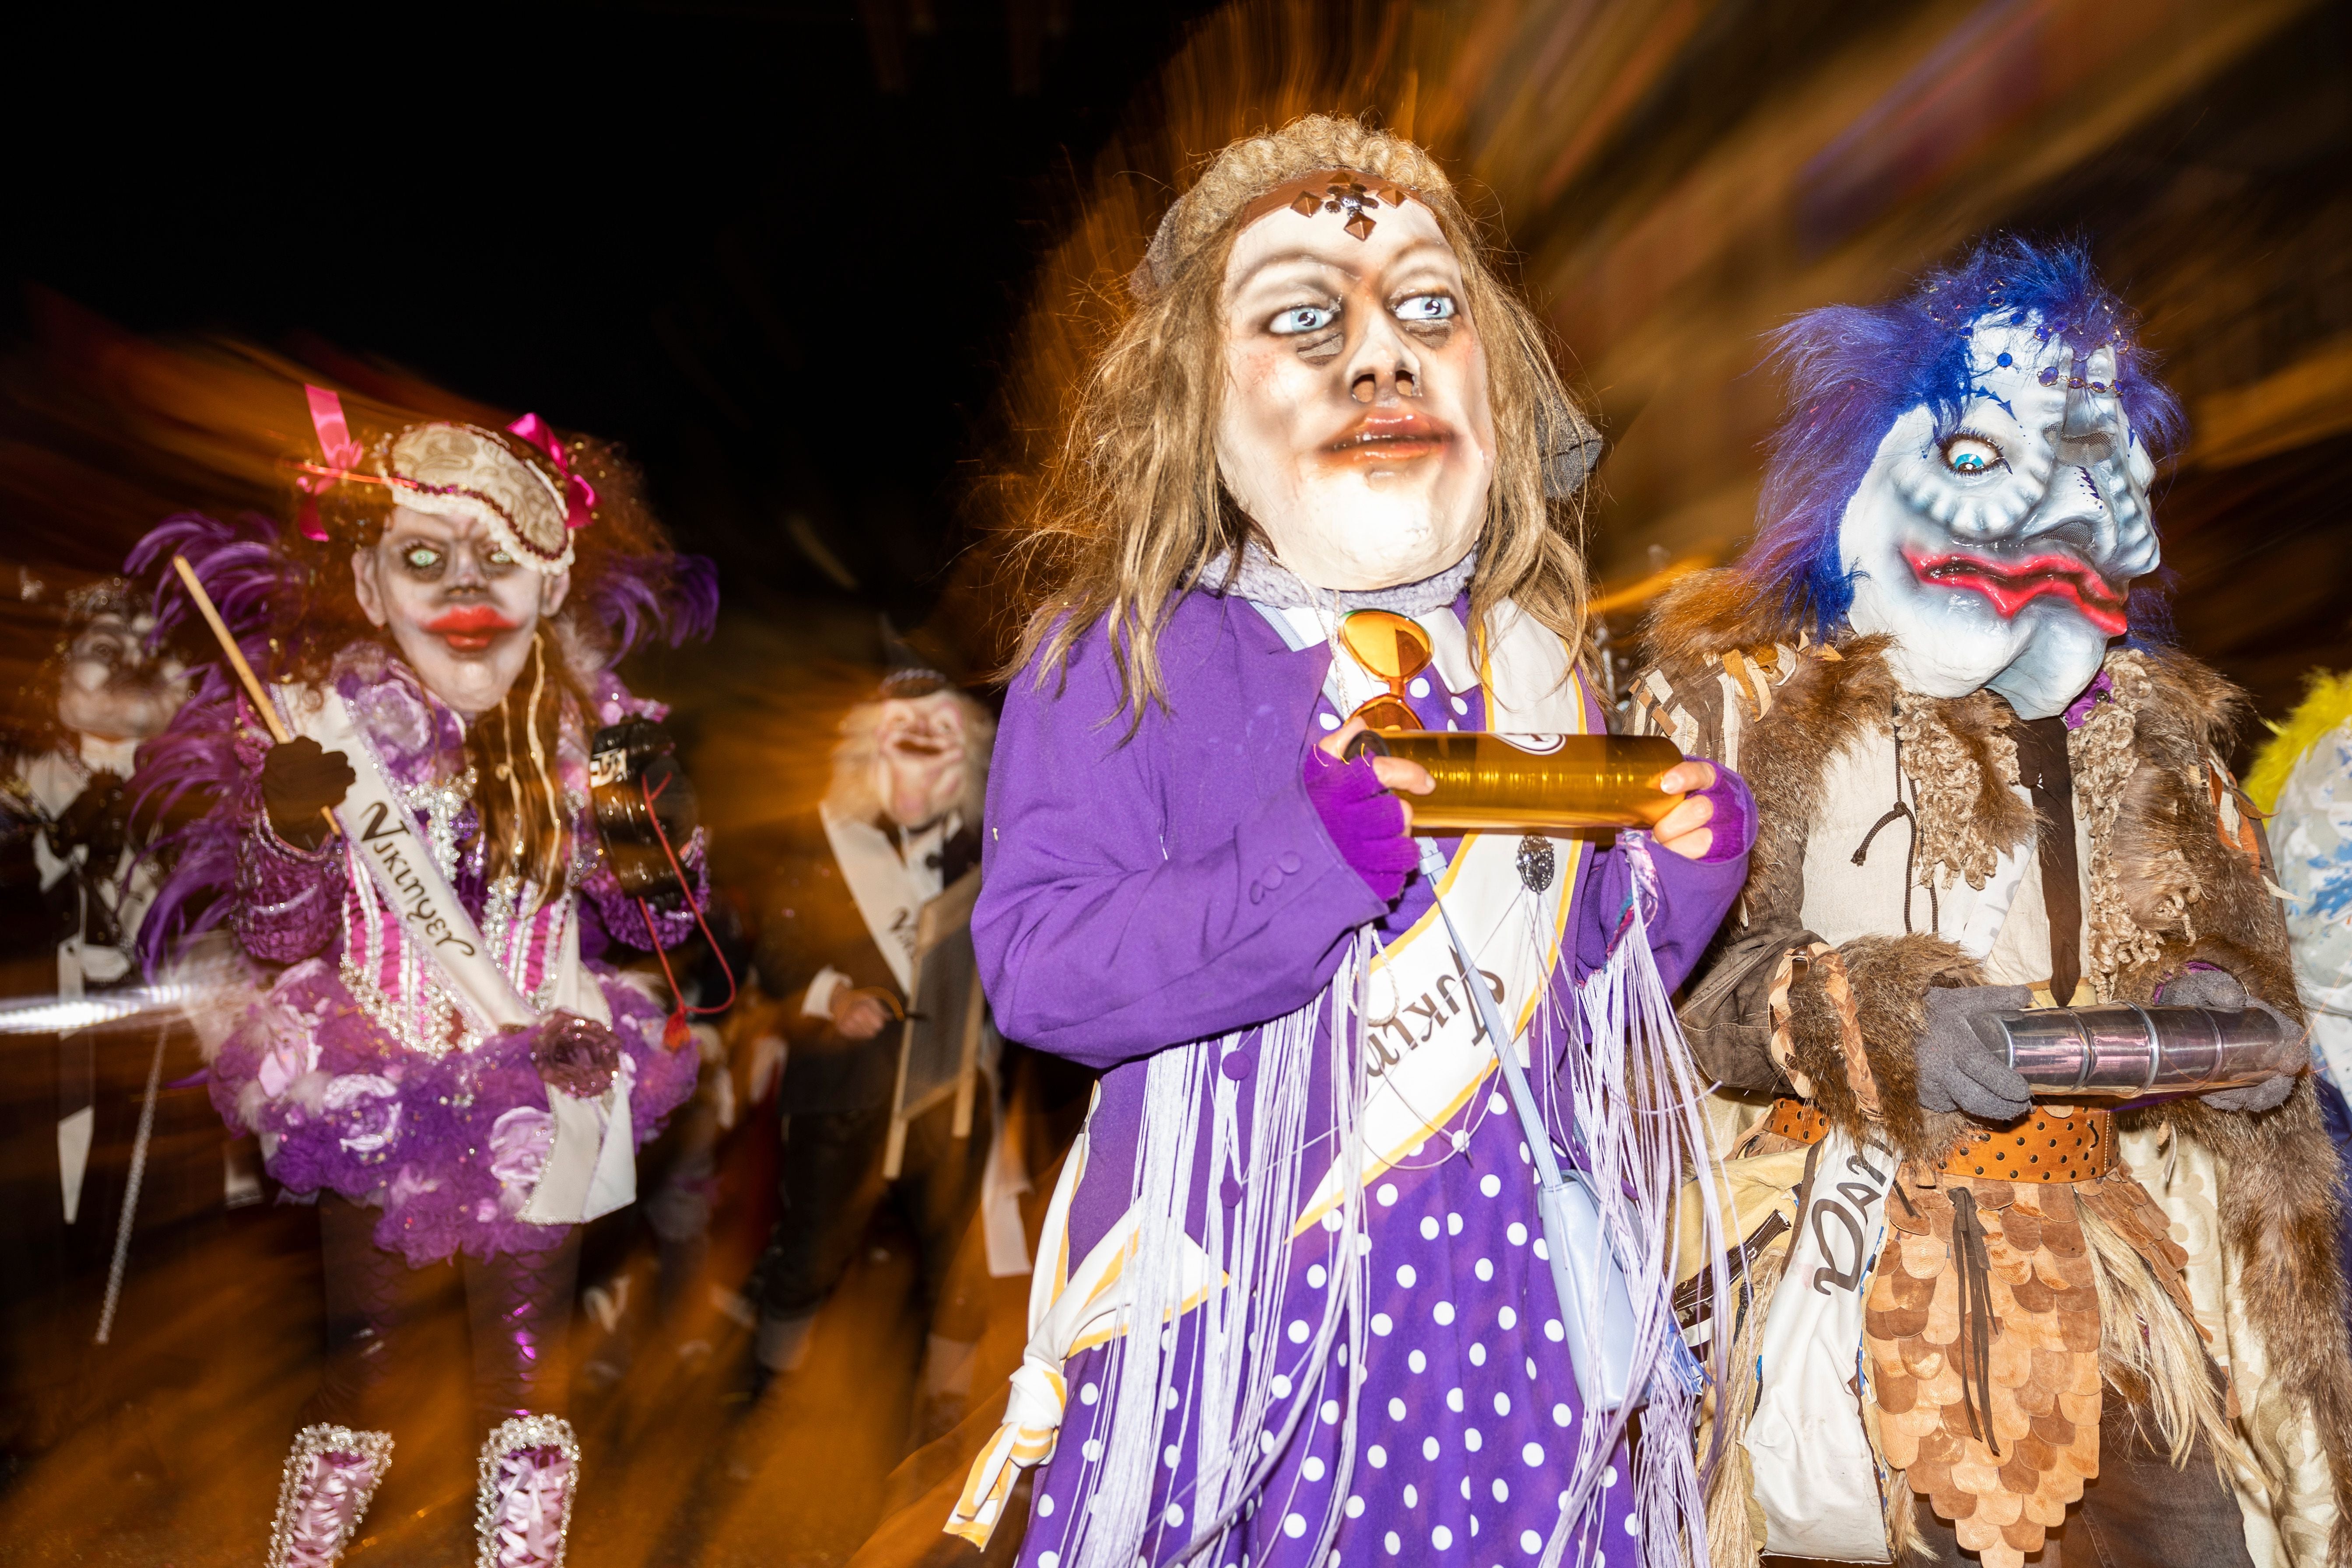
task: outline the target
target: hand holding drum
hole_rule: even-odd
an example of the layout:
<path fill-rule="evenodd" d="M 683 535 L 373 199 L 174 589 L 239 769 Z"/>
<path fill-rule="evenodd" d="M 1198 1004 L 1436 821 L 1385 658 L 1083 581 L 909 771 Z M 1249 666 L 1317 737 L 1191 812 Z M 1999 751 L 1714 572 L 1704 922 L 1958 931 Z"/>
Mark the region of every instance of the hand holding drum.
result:
<path fill-rule="evenodd" d="M 1357 732 L 1348 753 L 1415 764 L 1429 782 L 1412 805 L 1412 827 L 1424 833 L 1542 832 L 1630 828 L 1660 829 L 1684 800 L 1685 791 L 1704 788 L 1713 781 L 1710 764 L 1686 762 L 1672 742 L 1658 736 L 1534 735 L 1419 731 L 1364 731 Z"/>

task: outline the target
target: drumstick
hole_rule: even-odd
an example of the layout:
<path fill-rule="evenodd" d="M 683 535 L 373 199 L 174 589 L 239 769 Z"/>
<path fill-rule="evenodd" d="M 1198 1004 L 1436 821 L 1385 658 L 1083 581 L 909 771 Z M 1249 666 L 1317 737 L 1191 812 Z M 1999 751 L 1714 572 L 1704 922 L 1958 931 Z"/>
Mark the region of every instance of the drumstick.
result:
<path fill-rule="evenodd" d="M 175 552 L 172 563 L 197 609 L 212 630 L 231 666 L 276 743 L 286 744 L 291 738 L 263 687 L 185 556 Z M 341 827 L 331 808 L 321 808 L 331 831 L 340 833 Z"/>

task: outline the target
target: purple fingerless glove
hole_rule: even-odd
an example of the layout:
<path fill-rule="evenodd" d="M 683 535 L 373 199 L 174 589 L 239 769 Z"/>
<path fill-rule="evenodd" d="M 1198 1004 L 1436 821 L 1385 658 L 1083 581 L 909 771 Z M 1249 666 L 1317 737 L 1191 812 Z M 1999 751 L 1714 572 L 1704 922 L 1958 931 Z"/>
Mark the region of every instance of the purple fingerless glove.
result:
<path fill-rule="evenodd" d="M 1753 842 L 1757 818 L 1751 793 L 1739 774 L 1717 764 L 1714 784 L 1694 795 L 1713 804 L 1713 813 L 1707 826 L 1714 831 L 1708 853 L 1697 858 L 1701 864 L 1716 864 L 1730 861 L 1748 852 Z"/>
<path fill-rule="evenodd" d="M 1343 858 L 1382 901 L 1393 901 L 1402 890 L 1407 876 L 1419 865 L 1419 847 L 1406 833 L 1402 804 L 1379 783 L 1370 757 L 1345 763 L 1316 747 L 1308 747 L 1302 772 L 1307 793 L 1332 842 Z"/>

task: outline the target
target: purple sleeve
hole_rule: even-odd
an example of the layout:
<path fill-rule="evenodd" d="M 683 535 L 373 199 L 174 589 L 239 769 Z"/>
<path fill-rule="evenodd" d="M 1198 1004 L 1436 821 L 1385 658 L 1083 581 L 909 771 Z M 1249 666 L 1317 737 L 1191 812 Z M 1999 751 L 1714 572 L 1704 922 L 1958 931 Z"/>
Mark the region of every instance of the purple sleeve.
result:
<path fill-rule="evenodd" d="M 250 956 L 269 963 L 292 963 L 318 953 L 334 933 L 345 888 L 347 863 L 340 836 L 311 851 L 282 841 L 269 826 L 266 815 L 253 806 L 251 825 L 239 843 L 237 883 L 234 906 L 234 930 L 240 944 Z"/>
<path fill-rule="evenodd" d="M 1330 842 L 1307 795 L 1297 752 L 1252 771 L 1249 757 L 1190 756 L 1191 769 L 1218 769 L 1228 796 L 1244 802 L 1235 825 L 1190 839 L 1164 804 L 1179 790 L 1165 755 L 1172 718 L 1155 707 L 1134 739 L 1122 745 L 1123 723 L 1099 721 L 1117 708 L 1115 676 L 1099 635 L 1089 634 L 1073 653 L 1066 680 L 1040 689 L 1025 672 L 1009 690 L 992 770 L 984 841 L 984 881 L 971 925 L 982 973 L 998 1024 L 1007 1037 L 1097 1068 L 1281 1016 L 1310 1000 L 1335 970 L 1349 934 L 1385 908 Z M 1222 718 L 1214 691 L 1173 697 L 1204 744 Z"/>
<path fill-rule="evenodd" d="M 1700 794 L 1717 802 L 1717 822 L 1723 825 L 1706 858 L 1696 860 L 1650 846 L 1650 859 L 1657 873 L 1659 907 L 1649 925 L 1650 943 L 1661 978 L 1669 992 L 1680 986 L 1700 958 L 1745 883 L 1757 818 L 1749 792 L 1739 775 L 1718 766 L 1717 784 Z M 1576 957 L 1579 974 L 1597 970 L 1606 963 L 1633 889 L 1632 856 L 1618 845 L 1587 857 L 1578 893 L 1583 913 L 1578 923 Z"/>

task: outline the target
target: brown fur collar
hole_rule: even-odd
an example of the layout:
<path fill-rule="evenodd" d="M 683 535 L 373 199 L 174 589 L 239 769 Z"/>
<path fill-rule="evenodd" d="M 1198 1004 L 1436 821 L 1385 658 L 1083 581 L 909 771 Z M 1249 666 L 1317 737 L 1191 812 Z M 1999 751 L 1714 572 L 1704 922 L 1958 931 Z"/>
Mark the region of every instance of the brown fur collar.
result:
<path fill-rule="evenodd" d="M 1645 622 L 1643 639 L 1651 660 L 1664 666 L 1693 666 L 1704 662 L 1705 656 L 1780 643 L 1796 644 L 1809 636 L 1809 626 L 1769 594 L 1759 595 L 1748 580 L 1728 567 L 1692 573 L 1679 580 L 1662 595 Z"/>
<path fill-rule="evenodd" d="M 2126 701 L 2133 760 L 2111 833 L 2118 890 L 2132 921 L 2157 938 L 2158 952 L 2116 975 L 2115 994 L 2142 1002 L 2191 958 L 2228 955 L 2228 965 L 2260 997 L 2301 1016 L 2287 962 L 2283 914 L 2256 866 L 2220 836 L 2211 796 L 2233 786 L 2218 762 L 2247 709 L 2242 693 L 2226 679 L 2177 649 L 2146 648 L 2109 655 L 2119 700 Z M 1676 689 L 1706 686 L 1723 655 L 1780 645 L 1797 649 L 1798 668 L 1773 689 L 1770 711 L 1747 720 L 1739 764 L 1759 805 L 1759 833 L 1744 892 L 1743 917 L 1751 925 L 1796 921 L 1806 839 L 1830 763 L 1869 725 L 1889 721 L 1899 693 L 1883 658 L 1889 639 L 1848 634 L 1827 645 L 1810 645 L 1805 627 L 1769 596 L 1760 601 L 1747 580 L 1727 569 L 1691 574 L 1663 597 L 1644 631 L 1653 661 Z M 1990 692 L 1932 704 L 1950 757 L 1976 774 L 1974 837 L 2003 848 L 2024 841 L 2032 813 L 1998 781 L 1998 752 L 2014 718 Z"/>
<path fill-rule="evenodd" d="M 2118 801 L 2104 838 L 2120 905 L 2147 941 L 2107 978 L 2116 998 L 2144 1002 L 2193 958 L 2227 967 L 2256 995 L 2300 1019 L 2281 907 L 2242 847 L 2226 841 L 2215 807 L 2235 787 L 2219 761 L 2246 706 L 2229 681 L 2177 650 L 2147 647 L 2109 657 L 2129 736 Z M 1711 688 L 1724 655 L 1781 646 L 1797 650 L 1798 667 L 1772 688 L 1769 711 L 1745 717 L 1739 763 L 1758 804 L 1759 833 L 1738 918 L 1749 931 L 1801 930 L 1802 862 L 1828 763 L 1868 725 L 1886 722 L 1897 691 L 1884 659 L 1885 637 L 1850 636 L 1807 647 L 1800 623 L 1729 571 L 1686 577 L 1659 604 L 1646 632 L 1658 673 L 1677 691 Z M 2270 1377 L 2310 1394 L 2340 1499 L 2352 1500 L 2352 1349 L 2346 1344 L 2346 1280 L 2337 1250 L 2339 1161 L 2307 1082 L 2279 1110 L 2257 1115 L 2218 1112 L 2192 1099 L 2129 1114 L 2139 1121 L 2167 1118 L 2221 1154 L 2229 1175 L 2218 1205 L 2227 1243 L 2242 1268 L 2241 1300 L 2267 1348 Z M 1846 944 L 1848 973 L 1888 1119 L 1874 1131 L 1909 1157 L 1937 1158 L 1974 1123 L 1918 1108 L 1912 1050 L 1928 985 L 1973 982 L 1976 970 L 1948 943 L 1929 936 L 1888 934 Z M 1789 993 L 1792 1063 L 1818 1086 L 1822 1109 L 1851 1131 L 1862 1131 L 1861 1111 L 1844 1084 L 1835 1019 L 1818 986 L 1801 984 Z M 2010 721 L 2004 708 L 1982 695 L 1941 706 L 1948 731 L 1983 769 L 1992 767 L 1991 729 Z M 2352 1504 L 2336 1522 L 2330 1562 L 2352 1565 Z M 1987 835 L 2017 833 L 2018 822 L 1986 822 Z M 1996 807 L 2016 798 L 2004 789 L 1979 795 Z"/>

